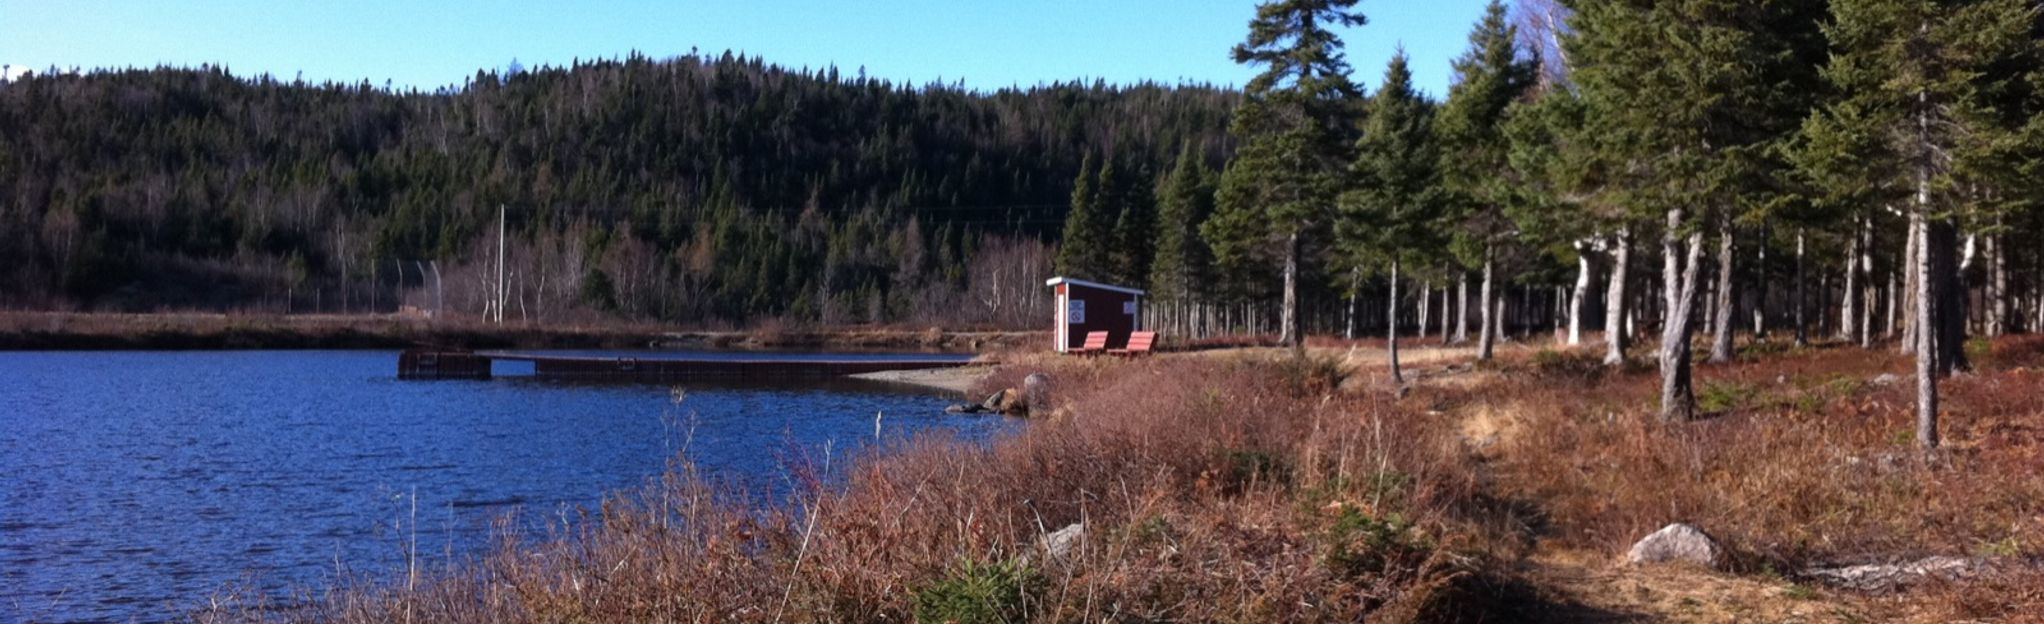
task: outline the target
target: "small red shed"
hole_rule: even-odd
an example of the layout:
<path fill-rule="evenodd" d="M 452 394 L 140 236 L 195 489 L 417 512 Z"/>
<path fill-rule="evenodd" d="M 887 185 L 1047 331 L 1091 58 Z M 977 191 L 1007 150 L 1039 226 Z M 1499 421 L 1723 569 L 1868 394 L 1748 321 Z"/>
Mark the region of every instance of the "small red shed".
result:
<path fill-rule="evenodd" d="M 1064 353 L 1084 345 L 1087 332 L 1109 331 L 1108 346 L 1115 348 L 1125 345 L 1133 332 L 1141 330 L 1140 299 L 1146 294 L 1143 290 L 1056 276 L 1045 283 L 1055 289 L 1056 300 L 1055 343 L 1057 352 Z"/>

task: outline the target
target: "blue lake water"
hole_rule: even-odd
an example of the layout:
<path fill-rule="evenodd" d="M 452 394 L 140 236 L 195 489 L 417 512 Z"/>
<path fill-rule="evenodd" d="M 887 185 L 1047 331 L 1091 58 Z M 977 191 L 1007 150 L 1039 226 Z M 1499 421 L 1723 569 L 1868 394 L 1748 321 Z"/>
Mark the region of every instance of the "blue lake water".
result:
<path fill-rule="evenodd" d="M 493 520 L 514 509 L 542 518 L 638 486 L 660 473 L 686 442 L 688 457 L 711 474 L 771 490 L 786 477 L 786 457 L 831 449 L 840 460 L 874 442 L 874 413 L 882 412 L 886 439 L 939 429 L 980 440 L 1018 426 L 1004 419 L 946 417 L 944 396 L 878 384 L 839 382 L 798 385 L 681 385 L 687 397 L 677 405 L 670 385 L 571 383 L 505 376 L 489 381 L 397 381 L 395 352 L 353 351 L 317 352 L 0 352 L 0 621 L 173 620 L 230 584 L 287 600 L 294 589 L 331 583 L 340 575 L 385 577 L 403 568 L 404 544 L 413 539 L 430 558 L 467 557 L 487 546 Z M 686 357 L 787 357 L 697 352 Z M 517 374 L 518 366 L 505 362 L 498 374 Z"/>

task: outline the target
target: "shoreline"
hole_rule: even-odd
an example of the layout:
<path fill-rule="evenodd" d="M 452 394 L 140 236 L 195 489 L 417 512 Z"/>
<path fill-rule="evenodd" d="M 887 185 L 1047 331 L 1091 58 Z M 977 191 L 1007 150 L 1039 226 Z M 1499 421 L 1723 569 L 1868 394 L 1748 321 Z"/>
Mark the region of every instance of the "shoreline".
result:
<path fill-rule="evenodd" d="M 948 331 L 936 328 L 846 327 L 807 330 L 685 331 L 669 326 L 638 323 L 590 324 L 487 324 L 467 319 L 435 320 L 391 314 L 363 315 L 246 315 L 211 313 L 141 313 L 0 312 L 0 351 L 400 349 L 418 347 L 457 349 L 651 349 L 900 351 L 938 353 L 973 353 L 1041 341 L 1049 332 L 1003 331 Z"/>
<path fill-rule="evenodd" d="M 990 375 L 996 366 L 989 364 L 974 364 L 961 367 L 933 369 L 880 371 L 850 375 L 849 378 L 906 385 L 929 389 L 940 390 L 966 395 L 973 386 Z"/>

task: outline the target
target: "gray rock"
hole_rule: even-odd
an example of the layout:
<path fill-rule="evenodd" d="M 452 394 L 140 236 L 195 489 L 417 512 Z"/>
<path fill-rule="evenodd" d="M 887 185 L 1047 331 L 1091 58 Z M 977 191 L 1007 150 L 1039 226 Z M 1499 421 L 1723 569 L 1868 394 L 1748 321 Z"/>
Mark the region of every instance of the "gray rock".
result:
<path fill-rule="evenodd" d="M 1004 389 L 996 392 L 989 396 L 979 404 L 988 411 L 1000 411 L 1008 396 L 1009 391 Z"/>
<path fill-rule="evenodd" d="M 1628 564 L 1671 563 L 1683 563 L 1696 565 L 1711 569 L 1718 569 L 1724 562 L 1724 552 L 1715 540 L 1698 528 L 1687 524 L 1675 523 L 1666 526 L 1635 543 L 1628 553 L 1626 560 Z"/>
<path fill-rule="evenodd" d="M 945 411 L 952 414 L 975 414 L 987 411 L 985 407 L 975 404 L 954 404 L 947 407 Z"/>
<path fill-rule="evenodd" d="M 1040 372 L 1028 375 L 1024 380 L 1021 393 L 1024 404 L 1024 409 L 1031 417 L 1049 415 L 1053 409 L 1050 396 L 1052 381 L 1048 375 Z"/>
<path fill-rule="evenodd" d="M 1067 556 L 1084 538 L 1084 527 L 1082 523 L 1074 523 L 1049 534 L 1042 539 L 1042 546 L 1047 559 L 1061 559 Z"/>
<path fill-rule="evenodd" d="M 1897 383 L 1901 380 L 1898 375 L 1891 373 L 1883 373 L 1870 379 L 1869 383 L 1873 385 L 1882 386 L 1892 385 Z"/>
<path fill-rule="evenodd" d="M 1838 587 L 1862 591 L 1877 592 L 1899 588 L 1934 578 L 1948 581 L 1972 578 L 1992 571 L 1992 566 L 1983 559 L 1943 556 L 1934 556 L 1915 561 L 1895 564 L 1872 564 L 1824 568 L 1814 568 L 1803 571 L 1802 576 Z"/>

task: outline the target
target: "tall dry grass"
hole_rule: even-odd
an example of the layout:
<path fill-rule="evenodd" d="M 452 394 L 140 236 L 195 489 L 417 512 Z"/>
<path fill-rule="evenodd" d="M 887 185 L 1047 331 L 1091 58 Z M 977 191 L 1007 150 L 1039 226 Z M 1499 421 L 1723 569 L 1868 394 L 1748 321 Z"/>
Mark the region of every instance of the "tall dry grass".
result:
<path fill-rule="evenodd" d="M 1475 485 L 1448 430 L 1396 416 L 1385 401 L 1330 394 L 1339 379 L 1287 379 L 1280 369 L 1260 362 L 1183 358 L 1125 361 L 1040 358 L 1004 367 L 995 383 L 1043 370 L 1055 378 L 1061 415 L 986 446 L 926 435 L 855 464 L 840 480 L 824 479 L 817 467 L 795 466 L 798 488 L 786 504 L 769 504 L 704 479 L 683 463 L 657 486 L 612 500 L 550 540 L 507 539 L 480 564 L 406 588 L 338 592 L 299 611 L 269 614 L 279 618 L 342 621 L 904 621 L 916 619 L 1271 621 L 1437 618 L 1473 561 L 1454 554 L 1467 530 L 1452 512 Z M 1076 524 L 1083 535 L 1061 556 L 1045 549 L 1045 536 Z M 1335 368 L 1299 374 L 1339 375 Z M 248 615 L 221 610 L 223 620 Z"/>
<path fill-rule="evenodd" d="M 1167 356 L 1131 361 L 1010 354 L 977 391 L 1014 387 L 1034 371 L 1053 377 L 1055 414 L 985 446 L 929 436 L 899 443 L 827 479 L 825 466 L 791 465 L 796 492 L 772 501 L 704 479 L 682 462 L 658 484 L 614 499 L 545 540 L 506 539 L 483 561 L 408 587 L 337 591 L 291 612 L 212 610 L 201 619 L 307 619 L 349 622 L 432 621 L 1442 621 L 1505 618 L 1541 599 L 1512 579 L 1535 551 L 1559 549 L 1618 557 L 1633 540 L 1671 521 L 1695 522 L 1736 553 L 1736 574 L 1790 574 L 1803 566 L 1956 554 L 2022 562 L 2044 554 L 2044 422 L 2044 338 L 2002 340 L 1978 355 L 1979 371 L 1947 381 L 1946 450 L 1928 458 L 1912 450 L 1912 397 L 1906 357 L 1842 347 L 1747 355 L 1741 362 L 1698 370 L 1707 419 L 1669 426 L 1654 419 L 1657 377 L 1648 369 L 1605 370 L 1592 354 L 1511 349 L 1497 365 L 1474 367 L 1430 362 L 1420 384 L 1403 398 L 1380 384 L 1342 383 L 1360 370 L 1355 353 L 1294 360 L 1273 351 Z M 1920 619 L 2009 617 L 2044 605 L 2036 574 L 2019 570 L 1984 582 L 1932 586 L 1878 599 Z M 1048 552 L 1045 537 L 1077 524 L 1081 535 L 1062 556 Z"/>

